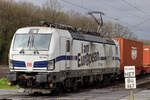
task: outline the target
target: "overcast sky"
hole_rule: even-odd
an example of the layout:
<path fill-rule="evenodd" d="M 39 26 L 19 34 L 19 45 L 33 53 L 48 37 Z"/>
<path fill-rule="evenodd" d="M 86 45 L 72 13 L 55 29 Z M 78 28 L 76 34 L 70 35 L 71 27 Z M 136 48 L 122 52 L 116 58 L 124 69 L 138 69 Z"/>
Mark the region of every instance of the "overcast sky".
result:
<path fill-rule="evenodd" d="M 135 33 L 139 38 L 144 39 L 150 40 L 150 4 L 150 0 L 58 0 L 58 2 L 60 2 L 62 6 L 64 11 L 74 10 L 83 14 L 86 14 L 89 10 L 93 10 L 105 12 L 104 21 L 111 21 L 119 23 L 129 28 L 130 30 L 131 31 Z M 29 2 L 31 2 L 37 5 L 45 4 L 46 0 L 25 0 L 24 1 Z M 22 1 L 24 0 L 16 0 L 17 1 Z M 83 8 L 87 8 L 88 9 L 83 9 Z"/>

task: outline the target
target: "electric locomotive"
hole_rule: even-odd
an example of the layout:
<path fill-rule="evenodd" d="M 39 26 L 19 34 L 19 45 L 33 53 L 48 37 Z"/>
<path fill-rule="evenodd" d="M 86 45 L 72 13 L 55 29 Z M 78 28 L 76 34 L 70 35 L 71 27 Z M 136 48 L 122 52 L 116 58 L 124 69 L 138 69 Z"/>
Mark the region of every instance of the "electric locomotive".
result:
<path fill-rule="evenodd" d="M 9 80 L 9 85 L 19 85 L 20 88 L 24 88 L 26 92 L 42 92 L 61 91 L 61 89 L 67 89 L 76 90 L 80 86 L 96 82 L 104 82 L 109 79 L 112 80 L 120 73 L 120 51 L 118 43 L 115 40 L 103 38 L 93 32 L 87 32 L 75 29 L 69 26 L 64 25 L 47 23 L 46 26 L 32 27 L 26 27 L 18 29 L 15 33 L 12 41 L 9 53 L 9 67 L 10 71 L 7 76 L 8 82 Z"/>

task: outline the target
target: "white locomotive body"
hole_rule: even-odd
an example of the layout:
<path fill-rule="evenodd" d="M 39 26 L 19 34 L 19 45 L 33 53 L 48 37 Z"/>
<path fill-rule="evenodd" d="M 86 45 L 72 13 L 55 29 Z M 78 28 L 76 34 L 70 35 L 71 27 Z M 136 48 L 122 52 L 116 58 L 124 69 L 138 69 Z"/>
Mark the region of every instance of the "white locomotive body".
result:
<path fill-rule="evenodd" d="M 51 27 L 27 27 L 18 29 L 14 35 L 10 49 L 9 56 L 9 64 L 10 72 L 7 77 L 8 81 L 11 82 L 11 85 L 16 85 L 17 83 L 20 87 L 28 89 L 43 89 L 52 90 L 58 88 L 72 88 L 89 83 L 96 82 L 100 82 L 104 81 L 109 78 L 112 79 L 116 77 L 120 72 L 120 52 L 118 44 L 114 40 L 101 38 L 100 36 L 89 34 L 85 32 L 81 32 L 64 29 L 62 29 Z"/>

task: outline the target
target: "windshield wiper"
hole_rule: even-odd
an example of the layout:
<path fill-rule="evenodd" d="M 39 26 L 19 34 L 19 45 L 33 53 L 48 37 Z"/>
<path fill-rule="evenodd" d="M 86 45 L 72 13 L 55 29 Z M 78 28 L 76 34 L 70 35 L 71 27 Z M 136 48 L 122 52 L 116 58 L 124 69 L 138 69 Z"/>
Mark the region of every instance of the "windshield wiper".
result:
<path fill-rule="evenodd" d="M 34 41 L 34 37 L 32 37 L 32 46 L 35 50 L 34 49 L 34 54 L 39 54 L 39 52 L 37 48 L 35 46 Z"/>
<path fill-rule="evenodd" d="M 27 46 L 28 48 L 31 42 L 30 38 L 31 39 L 30 35 L 29 37 Z"/>

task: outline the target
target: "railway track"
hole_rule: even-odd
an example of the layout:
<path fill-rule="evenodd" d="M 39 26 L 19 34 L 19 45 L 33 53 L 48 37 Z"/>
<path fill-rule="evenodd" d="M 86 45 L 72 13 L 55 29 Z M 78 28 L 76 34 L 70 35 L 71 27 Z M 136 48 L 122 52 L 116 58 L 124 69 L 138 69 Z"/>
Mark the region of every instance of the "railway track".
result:
<path fill-rule="evenodd" d="M 93 98 L 102 98 L 100 99 L 95 99 L 98 100 L 107 100 L 105 99 L 103 98 L 111 96 L 113 97 L 111 98 L 116 98 L 112 96 L 117 94 L 119 94 L 115 97 L 121 98 L 125 97 L 129 95 L 129 93 L 124 87 L 124 81 L 122 80 L 118 80 L 120 81 L 116 81 L 110 85 L 103 87 L 100 88 L 95 86 L 92 86 L 88 88 L 82 88 L 79 92 L 73 93 L 61 93 L 63 94 L 58 96 L 56 95 L 44 94 L 30 95 L 23 93 L 18 93 L 17 90 L 3 90 L 3 93 L 6 93 L 2 95 L 0 91 L 0 100 L 42 100 L 40 99 L 45 100 L 93 100 Z M 137 90 L 136 88 L 135 93 L 142 91 L 144 89 L 150 89 L 149 82 L 150 84 L 150 75 L 144 75 L 146 76 L 141 76 L 137 77 Z M 110 99 L 106 99 L 108 100 Z"/>

